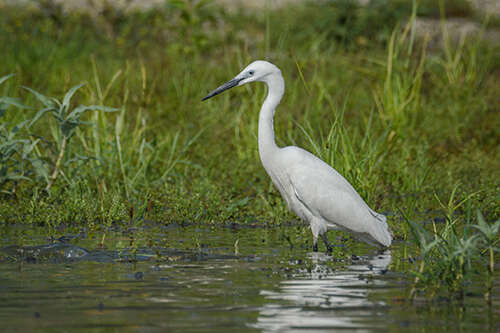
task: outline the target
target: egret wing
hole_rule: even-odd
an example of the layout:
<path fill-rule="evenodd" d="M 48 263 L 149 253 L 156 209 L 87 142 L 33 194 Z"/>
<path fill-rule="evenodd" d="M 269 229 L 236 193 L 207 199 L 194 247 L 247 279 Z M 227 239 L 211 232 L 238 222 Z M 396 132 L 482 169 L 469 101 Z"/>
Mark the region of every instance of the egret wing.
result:
<path fill-rule="evenodd" d="M 293 149 L 293 159 L 295 163 L 289 163 L 288 171 L 291 183 L 298 200 L 304 204 L 311 212 L 312 214 L 325 220 L 345 230 L 356 233 L 368 233 L 372 232 L 371 221 L 374 217 L 372 213 L 376 214 L 368 206 L 348 181 L 343 176 L 320 159 L 308 152 L 299 148 L 293 147 L 289 147 Z"/>

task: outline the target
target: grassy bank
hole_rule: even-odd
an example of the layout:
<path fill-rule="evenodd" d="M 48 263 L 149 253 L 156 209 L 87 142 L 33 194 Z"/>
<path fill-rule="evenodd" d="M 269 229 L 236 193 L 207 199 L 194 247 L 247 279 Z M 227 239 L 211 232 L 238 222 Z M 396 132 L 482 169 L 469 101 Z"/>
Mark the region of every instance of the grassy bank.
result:
<path fill-rule="evenodd" d="M 412 26 L 406 24 L 413 9 L 396 1 L 393 7 L 373 9 L 331 6 L 286 8 L 262 14 L 243 12 L 228 13 L 212 4 L 173 1 L 156 11 L 125 14 L 113 8 L 97 17 L 63 12 L 54 6 L 32 11 L 4 8 L 0 24 L 0 42 L 3 47 L 0 77 L 6 78 L 0 86 L 1 106 L 2 161 L 0 215 L 3 224 L 27 223 L 45 226 L 57 234 L 60 227 L 99 229 L 113 225 L 142 225 L 145 221 L 212 224 L 236 222 L 275 225 L 297 219 L 287 209 L 260 164 L 257 148 L 257 113 L 266 92 L 263 86 L 246 87 L 201 104 L 201 96 L 231 78 L 253 59 L 267 59 L 281 67 L 287 85 L 285 97 L 276 113 L 275 124 L 279 146 L 294 144 L 310 150 L 341 172 L 376 211 L 388 213 L 396 239 L 407 239 L 413 230 L 406 220 L 421 224 L 434 221 L 434 235 L 451 223 L 460 232 L 479 209 L 488 221 L 500 218 L 500 125 L 498 92 L 500 68 L 499 49 L 471 39 L 455 44 L 445 38 L 444 49 L 428 49 L 425 40 L 415 40 Z"/>

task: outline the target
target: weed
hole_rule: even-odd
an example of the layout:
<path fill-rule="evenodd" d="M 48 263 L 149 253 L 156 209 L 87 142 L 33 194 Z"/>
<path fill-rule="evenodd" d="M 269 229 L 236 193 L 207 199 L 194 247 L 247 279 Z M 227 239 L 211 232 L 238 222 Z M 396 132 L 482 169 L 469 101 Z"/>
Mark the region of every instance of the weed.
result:
<path fill-rule="evenodd" d="M 482 246 L 481 254 L 487 254 L 488 258 L 487 263 L 488 271 L 488 276 L 486 280 L 486 284 L 487 290 L 485 294 L 485 298 L 490 305 L 492 302 L 492 296 L 493 278 L 495 262 L 494 252 L 500 252 L 500 248 L 496 247 L 499 240 L 498 236 L 500 229 L 500 220 L 499 220 L 492 224 L 488 224 L 479 210 L 477 212 L 477 225 L 472 226 L 480 231 L 480 242 Z"/>
<path fill-rule="evenodd" d="M 2 188 L 2 192 L 11 194 L 15 193 L 17 183 L 24 180 L 31 180 L 31 176 L 35 174 L 47 178 L 47 171 L 42 161 L 32 153 L 39 140 L 39 139 L 32 140 L 25 137 L 21 137 L 20 131 L 38 120 L 34 119 L 29 122 L 25 120 L 20 122 L 10 129 L 5 122 L 0 124 L 0 188 Z M 10 105 L 21 109 L 27 109 L 18 99 L 5 96 L 0 98 L 0 118 L 2 118 Z M 8 75 L 0 78 L 0 84 L 1 84 L 13 75 Z M 13 183 L 9 190 L 6 188 L 9 183 Z"/>
<path fill-rule="evenodd" d="M 461 217 L 455 216 L 455 210 L 470 200 L 470 196 L 455 204 L 452 196 L 446 209 L 446 223 L 443 228 L 438 229 L 435 223 L 433 223 L 433 232 L 430 233 L 416 223 L 407 220 L 413 239 L 417 245 L 421 257 L 418 269 L 414 272 L 415 278 L 410 294 L 410 299 L 414 298 L 418 290 L 427 291 L 426 296 L 433 299 L 443 288 L 448 291 L 449 297 L 463 299 L 467 293 L 474 277 L 483 274 L 485 266 L 487 276 L 485 283 L 486 290 L 485 295 L 487 302 L 491 303 L 492 278 L 494 271 L 494 253 L 499 251 L 495 246 L 500 228 L 500 221 L 490 225 L 484 221 L 482 214 L 478 211 L 475 225 L 470 222 L 470 211 L 465 215 L 469 216 L 464 226 L 460 222 Z M 484 254 L 488 256 L 487 265 L 479 266 L 475 264 L 481 259 Z M 477 229 L 481 233 L 472 233 L 473 229 Z"/>
<path fill-rule="evenodd" d="M 65 95 L 62 101 L 53 98 L 49 98 L 30 88 L 26 87 L 24 88 L 34 94 L 39 101 L 44 105 L 44 108 L 38 111 L 30 121 L 29 126 L 31 127 L 40 117 L 49 112 L 57 122 L 57 131 L 52 131 L 56 144 L 58 148 L 57 157 L 54 163 L 53 170 L 47 183 L 45 190 L 49 192 L 58 175 L 61 166 L 61 162 L 65 153 L 69 147 L 67 148 L 69 141 L 73 136 L 78 126 L 88 124 L 80 119 L 85 112 L 94 111 L 114 112 L 117 109 L 94 105 L 90 106 L 80 105 L 73 109 L 70 108 L 71 99 L 77 90 L 84 85 L 80 84 L 71 88 Z M 83 159 L 79 156 L 75 157 L 71 156 L 75 159 Z"/>

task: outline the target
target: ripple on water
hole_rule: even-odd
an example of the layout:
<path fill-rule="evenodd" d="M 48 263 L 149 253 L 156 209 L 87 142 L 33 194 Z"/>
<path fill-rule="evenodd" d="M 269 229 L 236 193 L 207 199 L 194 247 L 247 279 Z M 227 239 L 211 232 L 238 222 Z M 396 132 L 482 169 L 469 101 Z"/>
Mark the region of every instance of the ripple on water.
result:
<path fill-rule="evenodd" d="M 391 254 L 389 250 L 382 254 L 371 257 L 363 257 L 355 264 L 347 266 L 345 271 L 333 270 L 322 264 L 329 257 L 319 254 L 311 254 L 315 267 L 309 272 L 299 272 L 290 280 L 281 281 L 279 291 L 262 290 L 260 294 L 269 300 L 289 301 L 289 306 L 284 306 L 280 303 L 268 303 L 261 309 L 257 322 L 253 327 L 263 329 L 267 331 L 297 331 L 308 330 L 355 329 L 360 332 L 371 331 L 375 328 L 381 328 L 385 326 L 379 315 L 381 311 L 386 306 L 385 302 L 370 301 L 368 295 L 371 289 L 383 287 L 388 283 L 384 280 L 370 279 L 365 278 L 384 274 L 391 260 Z"/>
<path fill-rule="evenodd" d="M 438 331 L 445 326 L 449 331 L 464 330 L 486 331 L 498 328 L 491 318 L 498 317 L 498 296 L 489 312 L 485 305 L 480 290 L 474 295 L 467 295 L 466 311 L 449 303 L 441 303 L 430 311 L 403 302 L 407 291 L 403 286 L 410 281 L 411 276 L 396 272 L 391 268 L 401 266 L 411 269 L 396 242 L 389 253 L 376 254 L 373 249 L 356 243 L 348 249 L 356 254 L 337 258 L 319 253 L 310 253 L 310 231 L 296 226 L 283 226 L 279 228 L 204 228 L 192 227 L 134 229 L 137 234 L 108 234 L 103 248 L 99 234 L 91 239 L 84 232 L 51 244 L 39 245 L 48 239 L 19 240 L 8 233 L 0 236 L 4 244 L 23 244 L 32 246 L 0 246 L 0 325 L 4 331 L 31 331 L 43 329 L 50 331 L 96 328 L 114 328 L 126 331 L 138 330 L 180 332 L 193 331 L 233 332 L 329 332 L 338 330 L 364 332 L 407 329 Z M 133 235 L 137 246 L 132 248 L 129 241 Z M 498 295 L 500 288 L 496 282 L 493 294 Z M 153 240 L 154 247 L 148 245 Z"/>

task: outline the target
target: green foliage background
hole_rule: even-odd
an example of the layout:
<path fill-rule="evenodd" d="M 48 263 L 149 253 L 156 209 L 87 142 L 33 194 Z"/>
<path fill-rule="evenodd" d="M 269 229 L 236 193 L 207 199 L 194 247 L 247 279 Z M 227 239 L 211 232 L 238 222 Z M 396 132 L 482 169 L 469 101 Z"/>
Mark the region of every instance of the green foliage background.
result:
<path fill-rule="evenodd" d="M 16 74 L 0 85 L 0 94 L 18 102 L 3 107 L 2 130 L 14 132 L 33 149 L 12 157 L 22 162 L 23 168 L 8 167 L 24 178 L 2 182 L 1 222 L 12 223 L 23 222 L 52 225 L 83 225 L 152 219 L 159 222 L 190 221 L 201 223 L 249 222 L 278 223 L 295 219 L 273 188 L 258 159 L 256 139 L 257 113 L 266 88 L 256 85 L 231 92 L 201 104 L 203 94 L 235 75 L 241 68 L 254 59 L 267 59 L 279 65 L 286 78 L 287 92 L 274 120 L 279 145 L 297 144 L 316 153 L 342 173 L 377 210 L 400 216 L 400 210 L 414 220 L 441 209 L 436 197 L 446 201 L 455 188 L 457 201 L 470 196 L 472 209 L 480 209 L 488 219 L 499 218 L 499 99 L 497 94 L 499 66 L 498 48 L 475 39 L 456 44 L 450 41 L 442 48 L 428 48 L 424 40 L 416 38 L 411 23 L 412 3 L 405 1 L 373 1 L 369 7 L 354 6 L 350 1 L 324 4 L 311 3 L 259 13 L 242 10 L 229 12 L 209 1 L 168 1 L 159 9 L 129 13 L 110 7 L 98 14 L 68 13 L 49 1 L 40 9 L 20 10 L 6 6 L 0 19 L 0 42 L 3 46 L 0 75 Z M 117 112 L 89 111 L 82 115 L 63 154 L 60 169 L 49 194 L 44 191 L 60 155 L 62 136 L 57 118 L 45 115 L 29 126 L 17 126 L 32 119 L 45 106 L 22 85 L 61 101 L 70 88 L 84 83 L 71 99 L 71 111 L 80 105 L 113 107 Z M 448 15 L 476 17 L 463 2 L 444 2 Z M 439 18 L 439 7 L 422 1 L 415 13 Z M 406 238 L 406 225 L 396 219 L 390 223 L 398 236 Z"/>

